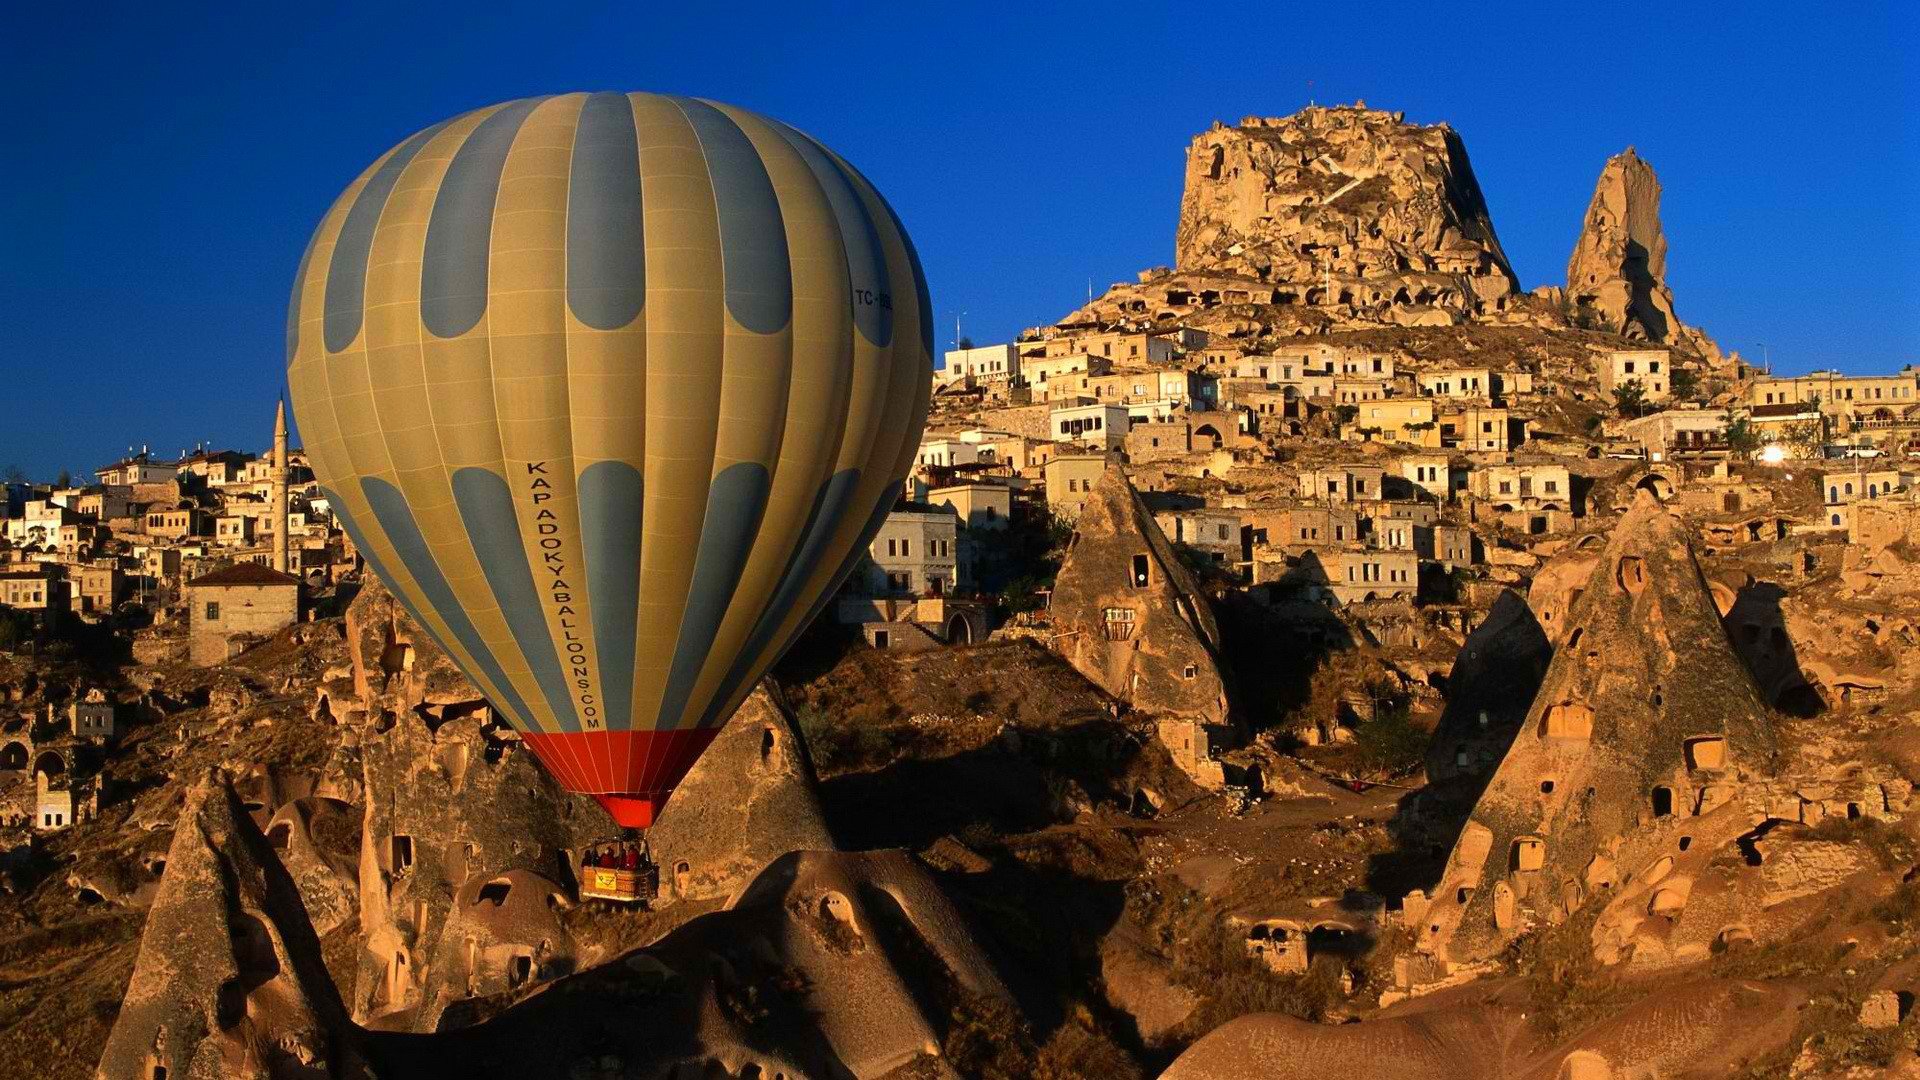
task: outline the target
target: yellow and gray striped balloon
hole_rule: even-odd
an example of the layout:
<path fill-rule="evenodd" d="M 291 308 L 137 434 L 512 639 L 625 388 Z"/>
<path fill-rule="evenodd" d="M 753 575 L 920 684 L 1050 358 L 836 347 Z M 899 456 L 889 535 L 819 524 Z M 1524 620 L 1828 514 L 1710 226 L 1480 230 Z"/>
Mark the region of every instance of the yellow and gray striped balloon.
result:
<path fill-rule="evenodd" d="M 422 131 L 381 157 L 345 191 L 314 234 L 295 282 L 288 326 L 289 378 L 301 438 L 337 517 L 378 574 L 568 788 L 597 795 L 622 824 L 643 827 L 761 675 L 832 597 L 888 511 L 925 423 L 932 353 L 927 286 L 908 236 L 880 194 L 840 157 L 785 125 L 733 107 L 668 95 L 595 93 L 525 99 L 479 110 Z"/>

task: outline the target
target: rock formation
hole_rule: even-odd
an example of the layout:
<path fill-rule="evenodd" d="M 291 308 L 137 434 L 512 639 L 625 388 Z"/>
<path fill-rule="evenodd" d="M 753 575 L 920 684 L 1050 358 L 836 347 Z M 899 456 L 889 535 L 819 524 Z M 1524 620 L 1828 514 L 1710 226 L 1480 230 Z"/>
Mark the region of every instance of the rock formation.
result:
<path fill-rule="evenodd" d="M 1110 461 L 1079 516 L 1050 601 L 1055 646 L 1075 669 L 1112 696 L 1161 721 L 1163 737 L 1178 764 L 1203 783 L 1220 784 L 1218 763 L 1209 763 L 1211 742 L 1227 722 L 1227 701 L 1218 662 L 1219 632 L 1208 602 L 1135 491 L 1118 461 Z"/>
<path fill-rule="evenodd" d="M 1342 289 L 1368 282 L 1418 280 L 1425 274 L 1450 287 L 1466 286 L 1460 302 L 1469 306 L 1514 292 L 1515 281 L 1460 139 L 1448 125 L 1421 126 L 1404 123 L 1403 114 L 1357 107 L 1311 107 L 1286 118 L 1246 118 L 1235 128 L 1217 124 L 1190 143 L 1176 246 L 1176 269 L 1231 272 L 1273 284 L 1307 289 L 1324 285 L 1330 274 Z"/>
<path fill-rule="evenodd" d="M 1632 147 L 1608 160 L 1599 178 L 1567 269 L 1567 298 L 1577 312 L 1596 318 L 1599 327 L 1658 344 L 1678 341 L 1682 328 L 1674 311 L 1673 296 L 1665 281 L 1667 245 L 1659 218 L 1660 185 L 1651 166 Z"/>
<path fill-rule="evenodd" d="M 347 614 L 348 642 L 358 709 L 367 721 L 360 738 L 367 800 L 359 858 L 360 925 L 363 947 L 351 1000 L 355 1019 L 427 1032 L 450 1002 L 500 985 L 513 986 L 573 970 L 572 940 L 498 910 L 469 911 L 498 893 L 480 894 L 490 882 L 503 881 L 523 895 L 565 893 L 571 888 L 578 851 L 619 831 L 593 800 L 562 790 L 443 654 L 371 575 Z M 516 938 L 502 931 L 533 931 Z"/>
<path fill-rule="evenodd" d="M 1446 1004 L 1415 1003 L 1378 1018 L 1343 1024 L 1315 1024 L 1272 1013 L 1253 1013 L 1224 1024 L 1195 1043 L 1163 1073 L 1160 1080 L 1297 1080 L 1359 1074 L 1377 1080 L 1510 1080 L 1590 1080 L 1731 1072 L 1730 1065 L 1791 1031 L 1808 994 L 1792 984 L 1728 980 L 1704 980 L 1672 986 L 1553 1046 L 1528 1021 L 1525 999 L 1506 1000 L 1498 993 L 1471 993 Z"/>
<path fill-rule="evenodd" d="M 1720 614 L 1693 555 L 1686 525 L 1644 491 L 1614 532 L 1577 602 L 1525 724 L 1487 786 L 1457 843 L 1418 935 L 1420 949 L 1451 961 L 1474 960 L 1496 952 L 1526 927 L 1557 922 L 1588 901 L 1659 886 L 1674 894 L 1663 901 L 1642 897 L 1640 911 L 1675 916 L 1684 904 L 1687 876 L 1752 827 L 1746 802 L 1775 765 L 1773 719 L 1722 629 Z"/>
<path fill-rule="evenodd" d="M 1429 747 L 1426 767 L 1429 781 L 1435 783 L 1459 777 L 1485 776 L 1503 757 L 1534 698 L 1552 654 L 1551 645 L 1526 601 L 1510 590 L 1503 590 L 1480 625 L 1468 635 L 1448 675 L 1446 704 Z"/>
<path fill-rule="evenodd" d="M 1143 272 L 1138 284 L 1122 284 L 1065 321 L 1121 322 L 1187 318 L 1206 309 L 1262 311 L 1263 321 L 1313 321 L 1323 325 L 1444 325 L 1482 313 L 1501 311 L 1517 296 L 1515 276 L 1496 236 L 1487 206 L 1458 135 L 1446 125 L 1408 125 L 1401 114 L 1359 106 L 1311 107 L 1284 118 L 1249 117 L 1232 127 L 1217 123 L 1189 145 L 1174 268 Z"/>
<path fill-rule="evenodd" d="M 149 1080 L 158 1076 L 189 1080 L 234 1080 L 305 1077 L 370 1077 L 359 1059 L 354 1030 L 322 960 L 320 945 L 295 886 L 225 779 L 211 774 L 195 785 L 179 818 L 163 876 L 148 919 L 131 980 L 96 1075 L 102 1080 Z"/>
<path fill-rule="evenodd" d="M 763 683 L 746 700 L 682 782 L 648 837 L 660 868 L 663 894 L 678 900 L 720 899 L 732 895 L 777 857 L 795 850 L 829 850 L 836 846 L 826 824 L 809 761 L 783 698 L 770 683 Z"/>
<path fill-rule="evenodd" d="M 922 867 L 902 851 L 865 853 L 797 852 L 782 856 L 729 901 L 725 910 L 688 922 L 647 948 L 565 980 L 479 1025 L 426 1038 L 373 1037 L 368 1051 L 384 1076 L 572 1076 L 953 1077 L 939 1058 L 949 1015 L 931 1004 L 973 997 L 1011 1004 L 1011 995 L 960 914 Z"/>

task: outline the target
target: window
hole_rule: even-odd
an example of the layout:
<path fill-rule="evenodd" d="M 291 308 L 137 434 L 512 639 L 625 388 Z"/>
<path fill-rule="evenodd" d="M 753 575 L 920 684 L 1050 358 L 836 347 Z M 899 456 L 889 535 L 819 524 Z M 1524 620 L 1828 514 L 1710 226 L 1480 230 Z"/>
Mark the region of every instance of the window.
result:
<path fill-rule="evenodd" d="M 206 602 L 205 607 L 204 618 L 209 621 L 217 621 L 220 617 L 220 606 L 218 602 Z"/>
<path fill-rule="evenodd" d="M 1130 608 L 1106 608 L 1103 613 L 1106 639 L 1112 641 L 1122 641 L 1130 639 L 1134 633 L 1136 622 L 1136 613 Z"/>
<path fill-rule="evenodd" d="M 1145 554 L 1135 554 L 1131 560 L 1131 584 L 1137 588 L 1145 588 L 1149 583 L 1149 557 Z"/>
<path fill-rule="evenodd" d="M 1662 786 L 1653 788 L 1651 797 L 1653 816 L 1658 817 L 1672 816 L 1673 812 L 1673 792 L 1671 788 Z"/>

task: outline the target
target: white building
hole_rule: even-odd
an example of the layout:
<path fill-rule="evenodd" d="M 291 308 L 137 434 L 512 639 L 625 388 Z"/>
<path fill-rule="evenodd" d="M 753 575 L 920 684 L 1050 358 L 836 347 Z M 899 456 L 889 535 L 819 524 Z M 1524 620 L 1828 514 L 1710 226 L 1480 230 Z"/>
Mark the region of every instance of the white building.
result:
<path fill-rule="evenodd" d="M 977 383 L 1005 383 L 1018 380 L 1020 373 L 1020 358 L 1016 345 L 1004 344 L 946 351 L 944 358 L 944 368 L 935 373 L 936 381 L 950 383 L 970 378 Z"/>
<path fill-rule="evenodd" d="M 937 596 L 950 594 L 959 585 L 957 548 L 959 519 L 953 508 L 945 506 L 910 505 L 890 512 L 870 546 L 865 568 L 865 591 L 872 596 Z"/>
<path fill-rule="evenodd" d="M 1056 409 L 1049 413 L 1049 432 L 1055 441 L 1077 443 L 1107 450 L 1117 450 L 1123 447 L 1130 422 L 1129 410 L 1123 405 L 1097 403 Z"/>

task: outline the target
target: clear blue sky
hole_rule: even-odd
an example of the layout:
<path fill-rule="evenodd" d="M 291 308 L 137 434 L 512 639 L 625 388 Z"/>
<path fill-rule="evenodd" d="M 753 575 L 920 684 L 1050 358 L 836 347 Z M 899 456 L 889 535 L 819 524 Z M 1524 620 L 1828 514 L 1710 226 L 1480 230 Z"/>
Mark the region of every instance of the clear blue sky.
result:
<path fill-rule="evenodd" d="M 1166 5 L 982 5 L 657 4 L 628 2 L 596 8 L 549 2 L 495 14 L 487 5 L 302 5 L 309 17 L 288 19 L 289 5 L 119 4 L 82 16 L 70 5 L 16 5 L 0 33 L 0 88 L 11 103 L 0 168 L 0 365 L 8 406 L 0 426 L 0 465 L 18 463 L 37 476 L 96 468 L 132 442 L 171 452 L 196 441 L 262 448 L 282 375 L 285 295 L 308 233 L 336 194 L 367 162 L 415 130 L 466 109 L 528 94 L 579 89 L 664 90 L 734 102 L 805 128 L 859 165 L 896 204 L 924 256 L 945 341 L 960 310 L 969 336 L 988 342 L 1061 316 L 1096 288 L 1170 259 L 1186 143 L 1211 121 L 1357 99 L 1460 130 L 1523 287 L 1559 282 L 1597 173 L 1607 156 L 1633 143 L 1661 176 L 1672 281 L 1681 318 L 1751 356 L 1766 341 L 1776 368 L 1889 371 L 1920 356 L 1920 73 L 1915 4 L 1849 5 L 1827 15 L 1794 3 L 1669 16 L 1662 7 L 1260 4 Z"/>

